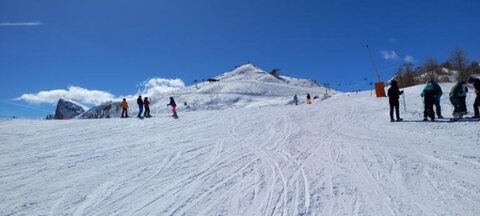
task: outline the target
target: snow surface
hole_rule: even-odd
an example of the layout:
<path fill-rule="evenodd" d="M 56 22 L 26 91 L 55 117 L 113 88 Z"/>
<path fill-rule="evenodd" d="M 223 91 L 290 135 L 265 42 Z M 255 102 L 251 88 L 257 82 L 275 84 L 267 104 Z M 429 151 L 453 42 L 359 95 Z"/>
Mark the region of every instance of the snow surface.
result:
<path fill-rule="evenodd" d="M 480 215 L 480 122 L 421 122 L 423 106 L 419 95 L 423 85 L 406 89 L 407 114 L 401 113 L 406 122 L 390 123 L 388 115 L 388 99 L 371 97 L 369 92 L 354 94 L 338 94 L 323 101 L 315 100 L 313 105 L 285 106 L 221 110 L 214 111 L 180 112 L 180 120 L 159 113 L 155 118 L 140 120 L 136 118 L 56 121 L 6 120 L 0 121 L 0 215 L 380 215 Z M 451 106 L 445 96 L 443 102 L 444 116 L 451 116 Z M 470 90 L 468 106 L 470 110 L 473 98 Z M 443 86 L 447 96 L 451 84 Z"/>

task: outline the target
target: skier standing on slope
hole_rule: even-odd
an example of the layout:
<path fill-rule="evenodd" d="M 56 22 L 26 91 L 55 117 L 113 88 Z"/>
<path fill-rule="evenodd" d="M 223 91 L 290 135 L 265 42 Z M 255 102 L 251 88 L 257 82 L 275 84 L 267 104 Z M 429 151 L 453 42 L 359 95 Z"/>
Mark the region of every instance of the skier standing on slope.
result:
<path fill-rule="evenodd" d="M 397 81 L 393 80 L 391 82 L 391 86 L 388 90 L 389 103 L 390 107 L 390 118 L 391 122 L 394 122 L 395 120 L 393 117 L 393 113 L 395 109 L 396 115 L 396 117 L 397 121 L 401 121 L 404 119 L 400 118 L 399 107 L 399 96 L 404 93 L 403 90 L 401 92 L 399 89 Z"/>
<path fill-rule="evenodd" d="M 139 111 L 137 117 L 140 118 L 142 117 L 143 110 L 144 104 L 142 98 L 142 96 L 139 96 L 137 100 L 137 104 L 139 108 Z"/>
<path fill-rule="evenodd" d="M 123 100 L 120 105 L 121 108 L 122 106 L 122 111 L 121 118 L 126 118 L 130 117 L 128 115 L 128 104 L 125 98 L 123 98 Z"/>
<path fill-rule="evenodd" d="M 150 109 L 149 106 L 150 102 L 148 98 L 149 97 L 145 97 L 143 102 L 144 104 L 145 109 L 144 116 L 145 117 L 151 117 L 150 113 Z"/>
<path fill-rule="evenodd" d="M 439 84 L 433 79 L 432 78 L 431 82 L 433 86 L 435 92 L 435 96 L 434 103 L 436 109 L 436 113 L 439 119 L 444 117 L 441 115 L 441 107 L 440 103 L 441 97 L 443 94 L 443 92 Z"/>
<path fill-rule="evenodd" d="M 424 88 L 421 94 L 422 97 L 424 97 L 424 117 L 423 121 L 428 121 L 427 117 L 430 117 L 431 121 L 434 121 L 435 115 L 433 108 L 434 103 L 435 105 L 435 100 L 437 96 L 436 93 L 434 86 L 435 85 L 431 82 L 433 81 L 429 81 Z"/>
<path fill-rule="evenodd" d="M 311 104 L 312 103 L 310 94 L 308 92 L 307 94 L 307 104 Z"/>
<path fill-rule="evenodd" d="M 295 94 L 293 99 L 296 105 L 298 105 L 298 98 L 296 94 Z"/>
<path fill-rule="evenodd" d="M 467 87 L 465 85 L 467 84 L 463 81 L 458 81 L 452 88 L 452 89 L 449 96 L 450 96 L 450 100 L 453 106 L 454 106 L 453 117 L 454 119 L 458 119 L 463 117 L 463 115 L 465 115 L 467 111 L 466 106 L 466 95 L 468 91 Z"/>
<path fill-rule="evenodd" d="M 170 97 L 170 103 L 166 105 L 168 106 L 172 106 L 172 110 L 173 114 L 172 116 L 176 118 L 178 118 L 178 116 L 176 110 L 176 104 L 173 98 L 174 97 Z"/>
<path fill-rule="evenodd" d="M 480 118 L 479 108 L 480 106 L 480 79 L 476 78 L 470 77 L 468 81 L 469 83 L 473 85 L 475 89 L 476 97 L 473 105 L 474 109 L 474 114 L 473 118 Z"/>

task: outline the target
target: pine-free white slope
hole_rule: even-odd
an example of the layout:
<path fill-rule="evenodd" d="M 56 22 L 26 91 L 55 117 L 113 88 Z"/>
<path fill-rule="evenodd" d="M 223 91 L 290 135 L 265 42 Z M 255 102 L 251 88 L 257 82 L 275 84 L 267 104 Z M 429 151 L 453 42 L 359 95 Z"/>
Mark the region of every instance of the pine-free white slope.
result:
<path fill-rule="evenodd" d="M 479 122 L 417 122 L 422 106 L 418 91 L 421 87 L 407 89 L 407 122 L 389 123 L 387 98 L 371 98 L 368 93 L 335 96 L 327 100 L 309 105 L 181 113 L 178 120 L 163 116 L 145 120 L 129 119 L 77 120 L 71 121 L 37 121 L 17 120 L 0 122 L 0 215 L 46 215 L 282 215 L 480 215 L 480 179 Z M 445 99 L 444 108 L 449 109 Z"/>

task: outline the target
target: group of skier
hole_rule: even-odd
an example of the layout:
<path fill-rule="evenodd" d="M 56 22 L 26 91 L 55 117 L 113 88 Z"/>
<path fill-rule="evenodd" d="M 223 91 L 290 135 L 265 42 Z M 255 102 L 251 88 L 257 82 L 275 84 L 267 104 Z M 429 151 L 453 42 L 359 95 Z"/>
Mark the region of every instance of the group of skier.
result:
<path fill-rule="evenodd" d="M 150 112 L 150 101 L 148 97 L 144 97 L 143 100 L 141 94 L 137 99 L 137 103 L 139 110 L 137 117 L 140 118 L 146 117 L 149 118 L 151 117 Z M 123 100 L 120 105 L 122 109 L 121 119 L 122 118 L 128 118 L 128 103 L 124 97 Z M 170 101 L 168 105 L 166 106 L 171 106 L 172 108 L 173 117 L 178 118 L 178 116 L 176 110 L 176 105 L 175 101 L 173 97 L 170 97 Z"/>
<path fill-rule="evenodd" d="M 428 121 L 429 117 L 431 121 L 435 121 L 435 111 L 438 118 L 443 118 L 441 112 L 440 99 L 443 94 L 442 90 L 439 84 L 433 80 L 428 81 L 421 93 L 424 101 L 424 117 L 423 121 Z M 468 90 L 467 83 L 464 81 L 458 81 L 453 87 L 449 95 L 450 102 L 454 107 L 453 116 L 452 120 L 457 120 L 462 118 L 467 113 L 466 98 Z M 388 94 L 390 107 L 390 119 L 392 122 L 397 121 L 401 121 L 404 119 L 400 118 L 399 107 L 399 98 L 404 92 L 399 89 L 397 81 L 393 80 L 391 82 L 391 86 L 388 90 Z M 472 77 L 467 80 L 469 84 L 473 85 L 476 93 L 476 98 L 473 105 L 474 109 L 474 114 L 473 119 L 480 119 L 479 106 L 480 108 L 480 79 Z M 394 117 L 394 112 L 395 112 L 396 121 Z M 436 108 L 434 112 L 433 105 Z"/>
<path fill-rule="evenodd" d="M 310 94 L 308 92 L 306 98 L 307 98 L 306 103 L 308 104 L 312 104 L 312 99 Z M 299 100 L 296 94 L 295 93 L 293 100 L 295 103 L 295 105 L 298 105 L 299 104 Z"/>

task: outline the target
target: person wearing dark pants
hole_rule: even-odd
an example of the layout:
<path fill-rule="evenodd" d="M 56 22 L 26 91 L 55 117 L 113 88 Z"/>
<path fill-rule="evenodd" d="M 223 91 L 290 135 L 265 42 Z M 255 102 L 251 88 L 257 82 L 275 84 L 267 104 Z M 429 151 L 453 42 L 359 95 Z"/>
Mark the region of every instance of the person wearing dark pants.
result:
<path fill-rule="evenodd" d="M 390 107 L 390 118 L 391 122 L 394 122 L 395 120 L 393 116 L 394 110 L 395 112 L 397 121 L 401 121 L 404 119 L 400 118 L 399 107 L 399 97 L 402 93 L 403 95 L 403 91 L 400 91 L 398 85 L 397 81 L 393 80 L 391 82 L 391 86 L 388 90 L 389 103 Z"/>
<path fill-rule="evenodd" d="M 432 82 L 428 82 L 423 90 L 421 94 L 422 97 L 424 97 L 424 119 L 422 120 L 426 121 L 428 120 L 427 117 L 430 117 L 431 121 L 434 121 L 435 117 L 435 112 L 434 114 L 433 106 L 435 103 L 435 99 L 437 95 Z"/>
<path fill-rule="evenodd" d="M 433 88 L 435 92 L 434 104 L 436 109 L 436 113 L 438 117 L 439 118 L 443 118 L 442 114 L 441 113 L 441 107 L 440 103 L 441 97 L 443 94 L 443 92 L 439 84 L 433 79 L 431 81 Z"/>
<path fill-rule="evenodd" d="M 145 111 L 144 113 L 144 117 L 151 117 L 150 113 L 150 109 L 149 106 L 150 102 L 148 98 L 149 97 L 145 97 L 143 102 L 144 102 Z"/>
<path fill-rule="evenodd" d="M 137 104 L 139 108 L 139 111 L 137 117 L 140 118 L 142 117 L 143 110 L 144 104 L 142 98 L 142 96 L 139 96 L 137 100 Z"/>
<path fill-rule="evenodd" d="M 128 104 L 125 98 L 123 98 L 123 101 L 122 101 L 120 106 L 122 107 L 122 111 L 121 118 L 126 118 L 130 117 L 128 115 Z"/>
<path fill-rule="evenodd" d="M 474 110 L 474 114 L 473 118 L 480 118 L 479 108 L 480 106 L 480 79 L 476 78 L 470 77 L 468 81 L 468 82 L 474 86 L 475 90 L 476 96 L 473 106 Z"/>
<path fill-rule="evenodd" d="M 468 90 L 465 86 L 465 82 L 463 81 L 458 81 L 452 88 L 452 89 L 449 96 L 451 102 L 454 107 L 453 115 L 453 119 L 459 119 L 463 117 L 463 115 L 465 115 L 467 111 L 466 106 L 466 95 Z"/>

